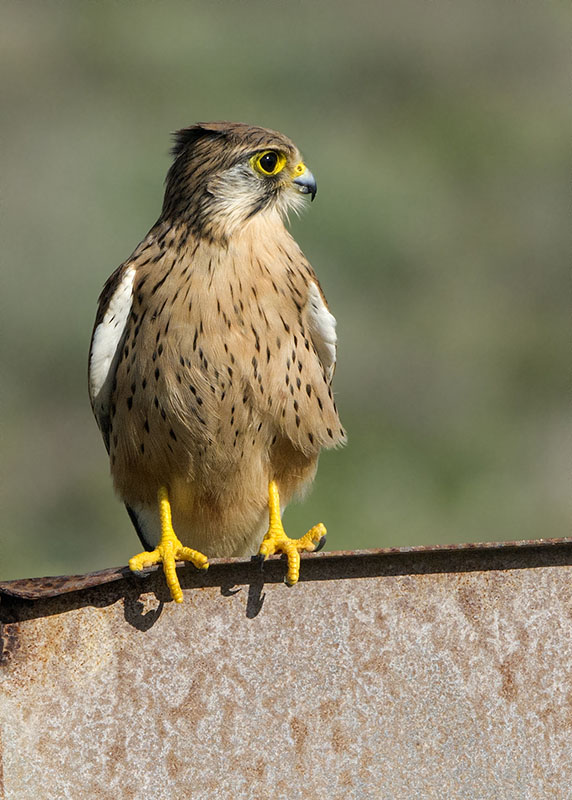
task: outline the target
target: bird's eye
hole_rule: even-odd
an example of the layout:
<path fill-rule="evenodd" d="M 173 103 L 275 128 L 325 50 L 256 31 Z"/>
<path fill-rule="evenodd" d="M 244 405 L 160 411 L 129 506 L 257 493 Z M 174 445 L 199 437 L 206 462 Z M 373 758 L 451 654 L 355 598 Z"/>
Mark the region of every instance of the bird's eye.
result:
<path fill-rule="evenodd" d="M 274 171 L 278 162 L 278 157 L 276 153 L 271 151 L 261 156 L 258 163 L 262 170 L 268 174 L 272 174 Z"/>
<path fill-rule="evenodd" d="M 254 169 L 266 176 L 272 176 L 278 174 L 284 167 L 286 163 L 286 157 L 281 153 L 271 150 L 266 150 L 257 154 L 251 159 L 251 163 Z"/>

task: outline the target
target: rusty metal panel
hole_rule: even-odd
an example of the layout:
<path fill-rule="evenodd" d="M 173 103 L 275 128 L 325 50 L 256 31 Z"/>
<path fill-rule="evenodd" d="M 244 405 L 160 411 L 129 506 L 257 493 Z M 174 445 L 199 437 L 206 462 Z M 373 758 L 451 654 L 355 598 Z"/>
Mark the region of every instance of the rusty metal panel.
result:
<path fill-rule="evenodd" d="M 572 797 L 572 547 L 569 539 L 546 542 L 454 548 L 424 548 L 339 554 L 313 554 L 303 559 L 301 584 L 289 590 L 282 583 L 284 565 L 278 558 L 267 563 L 262 576 L 255 563 L 217 560 L 206 574 L 182 568 L 183 606 L 171 603 L 158 573 L 141 582 L 118 569 L 64 579 L 16 581 L 0 585 L 3 652 L 0 666 L 1 797 L 13 800 L 206 798 L 310 798 L 524 800 Z"/>

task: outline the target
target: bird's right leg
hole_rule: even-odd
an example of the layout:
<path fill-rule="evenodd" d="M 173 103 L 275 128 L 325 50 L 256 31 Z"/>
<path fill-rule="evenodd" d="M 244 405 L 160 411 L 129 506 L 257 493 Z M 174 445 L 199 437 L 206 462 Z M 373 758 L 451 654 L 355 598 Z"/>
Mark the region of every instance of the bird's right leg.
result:
<path fill-rule="evenodd" d="M 161 528 L 161 535 L 159 543 L 152 552 L 145 551 L 129 559 L 129 567 L 134 572 L 139 572 L 152 565 L 162 563 L 167 584 L 173 600 L 178 603 L 183 602 L 183 595 L 176 572 L 176 561 L 191 561 L 195 567 L 202 569 L 208 569 L 208 558 L 201 553 L 190 548 L 183 546 L 176 535 L 172 525 L 171 507 L 167 489 L 162 486 L 158 491 L 158 500 Z"/>
<path fill-rule="evenodd" d="M 292 539 L 286 535 L 281 519 L 281 514 L 279 493 L 276 481 L 271 480 L 268 489 L 269 497 L 268 501 L 269 513 L 269 528 L 259 548 L 259 556 L 263 561 L 270 555 L 280 552 L 284 553 L 287 557 L 288 566 L 285 581 L 286 585 L 293 586 L 298 582 L 300 567 L 300 552 L 311 552 L 321 549 L 326 540 L 326 528 L 321 522 L 314 526 L 300 539 Z"/>

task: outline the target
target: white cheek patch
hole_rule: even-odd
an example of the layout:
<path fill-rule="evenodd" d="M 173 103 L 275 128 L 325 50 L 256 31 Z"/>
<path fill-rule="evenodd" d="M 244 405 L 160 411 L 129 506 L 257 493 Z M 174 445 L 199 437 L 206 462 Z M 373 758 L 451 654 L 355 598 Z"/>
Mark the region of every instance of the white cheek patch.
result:
<path fill-rule="evenodd" d="M 132 297 L 135 274 L 135 268 L 131 267 L 126 272 L 111 299 L 102 321 L 95 330 L 92 341 L 89 370 L 89 388 L 91 400 L 94 405 L 97 399 L 100 406 L 105 405 L 105 400 L 98 397 L 108 378 L 118 347 L 123 335 L 132 305 Z"/>
<path fill-rule="evenodd" d="M 336 319 L 327 308 L 316 284 L 312 281 L 310 285 L 307 306 L 308 323 L 314 344 L 329 379 L 333 376 L 333 371 L 336 359 L 336 344 L 337 340 L 336 329 Z"/>
<path fill-rule="evenodd" d="M 257 179 L 252 173 L 251 167 L 240 162 L 229 169 L 217 180 L 211 181 L 208 188 L 215 201 L 211 212 L 220 224 L 224 225 L 225 232 L 230 235 L 244 223 L 246 203 L 251 192 L 255 200 L 258 189 Z"/>

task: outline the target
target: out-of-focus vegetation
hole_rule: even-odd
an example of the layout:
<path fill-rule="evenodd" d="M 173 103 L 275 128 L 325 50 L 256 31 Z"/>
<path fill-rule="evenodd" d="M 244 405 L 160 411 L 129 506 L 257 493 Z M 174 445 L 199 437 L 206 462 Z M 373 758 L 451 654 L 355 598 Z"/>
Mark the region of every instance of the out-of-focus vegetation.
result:
<path fill-rule="evenodd" d="M 290 531 L 301 532 L 321 518 L 330 526 L 329 546 L 336 549 L 457 541 L 555 536 L 568 533 L 569 429 L 567 352 L 569 299 L 564 276 L 569 257 L 569 11 L 567 4 L 501 3 L 496 0 L 390 3 L 377 0 L 292 2 L 51 2 L 4 0 L 0 24 L 2 329 L 2 520 L 0 561 L 2 578 L 90 570 L 125 562 L 139 542 L 111 488 L 105 451 L 90 410 L 86 388 L 87 349 L 99 290 L 110 273 L 131 251 L 159 215 L 171 131 L 198 120 L 238 119 L 283 130 L 299 144 L 320 184 L 317 202 L 291 227 L 315 267 L 338 320 L 340 347 L 335 389 L 350 443 L 345 450 L 324 454 L 311 498 L 286 512 Z"/>

